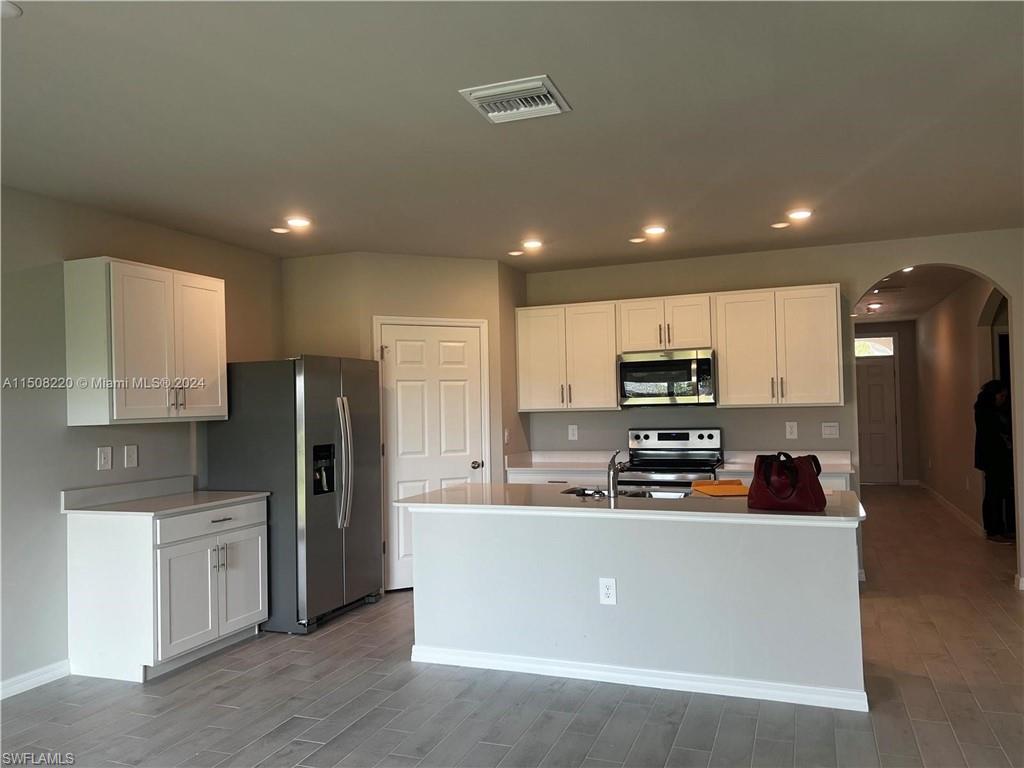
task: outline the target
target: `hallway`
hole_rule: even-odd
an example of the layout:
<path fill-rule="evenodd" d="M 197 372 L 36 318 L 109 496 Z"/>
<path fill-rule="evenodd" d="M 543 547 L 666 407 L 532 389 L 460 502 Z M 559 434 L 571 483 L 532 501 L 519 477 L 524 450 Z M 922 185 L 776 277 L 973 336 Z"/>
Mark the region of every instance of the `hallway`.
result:
<path fill-rule="evenodd" d="M 353 610 L 310 636 L 265 634 L 143 686 L 72 676 L 8 699 L 1 704 L 4 751 L 74 753 L 77 766 L 312 766 L 421 766 L 614 768 L 623 766 L 783 768 L 1024 767 L 1024 594 L 1013 590 L 1014 547 L 986 542 L 922 489 L 878 486 L 866 488 L 865 558 L 868 577 L 862 596 L 866 682 L 872 711 L 867 714 L 780 703 L 648 689 L 539 676 L 411 663 L 412 601 L 410 592 L 391 593 L 382 602 Z"/>

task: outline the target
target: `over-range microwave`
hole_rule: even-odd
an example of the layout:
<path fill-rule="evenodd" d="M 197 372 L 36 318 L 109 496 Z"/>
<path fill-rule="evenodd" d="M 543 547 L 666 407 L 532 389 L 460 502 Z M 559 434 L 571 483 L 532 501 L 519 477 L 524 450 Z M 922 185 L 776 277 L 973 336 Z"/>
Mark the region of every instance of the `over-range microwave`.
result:
<path fill-rule="evenodd" d="M 625 406 L 666 405 L 715 405 L 713 353 L 712 349 L 690 349 L 629 353 L 621 354 L 618 359 L 619 375 L 619 404 Z"/>

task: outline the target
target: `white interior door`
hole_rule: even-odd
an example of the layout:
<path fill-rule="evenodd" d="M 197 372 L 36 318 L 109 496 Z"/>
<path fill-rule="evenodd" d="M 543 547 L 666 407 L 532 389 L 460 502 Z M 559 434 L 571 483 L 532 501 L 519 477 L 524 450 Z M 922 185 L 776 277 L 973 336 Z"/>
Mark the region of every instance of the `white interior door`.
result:
<path fill-rule="evenodd" d="M 219 606 L 220 613 L 219 634 L 224 635 L 263 621 L 268 617 L 267 546 L 267 526 L 258 526 L 221 534 L 218 538 L 220 551 Z"/>
<path fill-rule="evenodd" d="M 192 274 L 174 273 L 174 292 L 175 364 L 176 378 L 198 382 L 196 386 L 185 385 L 179 393 L 179 415 L 186 418 L 205 416 L 227 416 L 227 406 L 225 304 L 224 281 L 218 278 Z"/>
<path fill-rule="evenodd" d="M 110 267 L 111 289 L 113 378 L 122 385 L 115 387 L 113 401 L 113 416 L 114 420 L 129 419 L 164 418 L 173 415 L 170 383 L 174 376 L 174 298 L 173 275 L 171 271 L 140 264 L 113 262 Z"/>
<path fill-rule="evenodd" d="M 392 501 L 448 486 L 484 481 L 489 469 L 483 466 L 483 429 L 487 399 L 483 386 L 480 328 L 474 327 L 401 325 L 381 326 L 383 407 L 386 439 L 386 507 L 388 511 L 386 589 L 413 587 L 412 519 L 408 509 L 397 509 Z"/>
<path fill-rule="evenodd" d="M 203 644 L 218 637 L 218 547 L 216 537 L 208 537 L 157 549 L 158 611 L 158 659 L 165 660 Z"/>
<path fill-rule="evenodd" d="M 863 357 L 856 360 L 860 470 L 861 483 L 898 483 L 898 438 L 894 357 Z"/>

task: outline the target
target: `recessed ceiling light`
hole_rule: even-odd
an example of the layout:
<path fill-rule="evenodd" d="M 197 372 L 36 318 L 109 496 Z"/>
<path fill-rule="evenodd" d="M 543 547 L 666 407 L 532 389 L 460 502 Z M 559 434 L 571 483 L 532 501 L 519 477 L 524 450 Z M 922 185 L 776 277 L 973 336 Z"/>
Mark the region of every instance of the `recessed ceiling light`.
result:
<path fill-rule="evenodd" d="M 529 239 L 522 242 L 524 248 L 532 250 L 541 248 L 543 246 L 543 242 L 537 239 Z"/>
<path fill-rule="evenodd" d="M 858 317 L 859 316 L 858 313 L 851 313 L 849 316 L 852 318 Z"/>
<path fill-rule="evenodd" d="M 902 269 L 901 271 L 905 273 L 908 273 L 914 270 L 915 266 L 910 266 Z"/>
<path fill-rule="evenodd" d="M 289 228 L 283 227 L 273 227 L 269 230 L 276 234 L 285 234 L 291 231 Z"/>
<path fill-rule="evenodd" d="M 515 257 L 524 255 L 524 251 L 518 250 L 508 251 L 508 255 L 511 256 Z"/>
<path fill-rule="evenodd" d="M 3 0 L 2 5 L 0 5 L 0 17 L 7 19 L 17 18 L 21 16 L 23 12 L 22 8 L 9 0 Z"/>
<path fill-rule="evenodd" d="M 876 288 L 877 289 L 873 289 L 872 292 L 873 294 L 877 294 L 881 291 L 880 290 Z"/>
<path fill-rule="evenodd" d="M 666 231 L 666 227 L 662 225 L 657 224 L 654 224 L 643 227 L 643 231 L 644 233 L 650 236 L 658 236 L 663 235 Z"/>
<path fill-rule="evenodd" d="M 879 309 L 883 306 L 881 303 L 877 302 L 872 302 L 867 305 L 868 309 L 875 310 Z"/>
<path fill-rule="evenodd" d="M 813 212 L 809 209 L 805 209 L 794 209 L 787 212 L 786 214 L 788 218 L 794 221 L 806 220 L 806 219 L 810 218 Z"/>
<path fill-rule="evenodd" d="M 646 242 L 648 238 L 642 237 L 632 237 L 634 238 L 629 238 L 629 242 L 634 244 L 638 244 Z"/>
<path fill-rule="evenodd" d="M 782 229 L 787 228 L 791 226 L 790 222 L 781 221 L 783 222 L 777 222 L 770 225 L 773 228 L 778 229 Z"/>
<path fill-rule="evenodd" d="M 890 281 L 891 279 L 891 277 L 885 277 L 880 280 L 883 282 Z"/>
<path fill-rule="evenodd" d="M 295 228 L 301 228 L 308 227 L 311 223 L 309 218 L 302 216 L 293 216 L 287 218 L 286 221 L 289 226 Z"/>

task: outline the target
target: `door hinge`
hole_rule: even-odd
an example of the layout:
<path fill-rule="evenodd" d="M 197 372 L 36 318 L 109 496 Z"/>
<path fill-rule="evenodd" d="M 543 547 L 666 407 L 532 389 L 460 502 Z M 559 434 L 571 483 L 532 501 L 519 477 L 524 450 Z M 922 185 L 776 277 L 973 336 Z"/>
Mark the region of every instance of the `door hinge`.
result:
<path fill-rule="evenodd" d="M 385 556 L 387 553 L 387 545 L 386 540 L 382 542 L 382 552 Z"/>
<path fill-rule="evenodd" d="M 386 454 L 386 444 L 382 442 L 381 447 L 381 455 L 383 458 Z"/>
<path fill-rule="evenodd" d="M 388 348 L 387 345 L 381 344 L 379 350 L 379 358 L 382 362 L 383 361 L 385 356 L 385 350 Z"/>

